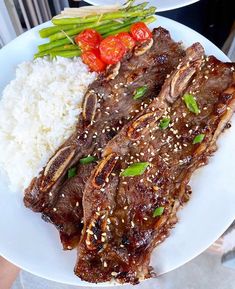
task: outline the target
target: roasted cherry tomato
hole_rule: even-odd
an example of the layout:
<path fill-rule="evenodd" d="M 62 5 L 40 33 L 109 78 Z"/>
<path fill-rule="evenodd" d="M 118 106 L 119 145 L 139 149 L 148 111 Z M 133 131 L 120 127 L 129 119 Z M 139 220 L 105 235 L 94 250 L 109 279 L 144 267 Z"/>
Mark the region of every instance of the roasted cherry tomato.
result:
<path fill-rule="evenodd" d="M 102 39 L 101 35 L 95 30 L 93 29 L 87 29 L 85 30 L 76 36 L 74 40 L 75 40 L 76 44 L 80 47 L 82 51 L 86 51 L 96 49 L 98 49 L 100 43 Z"/>
<path fill-rule="evenodd" d="M 123 44 L 126 48 L 128 51 L 128 49 L 132 49 L 135 45 L 136 43 L 132 36 L 127 32 L 122 32 L 116 35 L 116 36 Z"/>
<path fill-rule="evenodd" d="M 99 55 L 99 51 L 97 50 L 89 50 L 91 51 L 86 51 L 82 53 L 81 57 L 84 63 L 88 65 L 91 71 L 100 72 L 104 71 L 105 67 L 106 69 L 106 64 L 100 59 Z"/>
<path fill-rule="evenodd" d="M 126 51 L 126 48 L 118 38 L 114 36 L 108 36 L 108 37 L 102 40 L 99 47 L 100 51 L 101 58 L 105 63 L 110 64 L 114 64 L 121 60 L 121 59 L 124 55 Z"/>
<path fill-rule="evenodd" d="M 132 25 L 130 29 L 132 37 L 137 41 L 143 41 L 151 38 L 152 37 L 152 33 L 145 23 L 143 22 L 137 22 Z"/>

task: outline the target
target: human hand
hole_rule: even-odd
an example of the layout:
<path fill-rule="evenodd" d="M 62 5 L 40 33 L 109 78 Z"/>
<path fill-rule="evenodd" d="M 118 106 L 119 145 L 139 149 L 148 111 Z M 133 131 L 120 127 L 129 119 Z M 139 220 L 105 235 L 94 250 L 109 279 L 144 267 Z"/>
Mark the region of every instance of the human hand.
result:
<path fill-rule="evenodd" d="M 0 255 L 0 288 L 3 289 L 10 289 L 12 285 L 17 277 L 20 270 L 21 269 L 17 267 L 6 260 L 2 257 Z"/>

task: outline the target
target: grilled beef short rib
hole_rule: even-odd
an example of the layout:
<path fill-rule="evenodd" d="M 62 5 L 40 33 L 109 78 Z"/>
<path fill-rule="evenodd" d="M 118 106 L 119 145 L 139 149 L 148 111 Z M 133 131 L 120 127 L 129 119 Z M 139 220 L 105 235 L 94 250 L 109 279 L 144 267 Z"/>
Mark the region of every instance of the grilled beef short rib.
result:
<path fill-rule="evenodd" d="M 128 282 L 134 284 L 153 275 L 149 266 L 150 256 L 154 248 L 168 236 L 170 228 L 177 222 L 176 211 L 189 198 L 188 193 L 190 189 L 188 183 L 193 172 L 199 167 L 206 164 L 210 155 L 216 148 L 215 144 L 217 138 L 231 117 L 235 107 L 235 94 L 234 63 L 223 63 L 213 57 L 204 57 L 203 47 L 197 43 L 188 49 L 185 57 L 177 68 L 166 81 L 158 97 L 153 100 L 151 104 L 126 125 L 122 129 L 107 145 L 103 152 L 103 158 L 94 170 L 86 184 L 83 197 L 84 217 L 84 227 L 78 250 L 78 260 L 74 272 L 83 280 L 90 282 L 104 282 L 113 279 L 121 283 Z M 140 175 L 125 177 L 119 174 L 133 163 L 148 162 L 147 169 Z M 186 104 L 182 97 L 186 94 L 190 94 L 191 102 Z M 169 126 L 162 127 L 161 122 L 170 118 Z M 196 107 L 192 97 L 196 102 Z"/>
<path fill-rule="evenodd" d="M 180 44 L 174 42 L 167 31 L 161 27 L 153 30 L 153 39 L 139 45 L 131 52 L 127 54 L 121 63 L 111 67 L 95 81 L 90 85 L 84 98 L 83 111 L 79 118 L 76 131 L 57 151 L 47 164 L 37 178 L 33 179 L 30 185 L 26 190 L 24 200 L 25 205 L 36 212 L 42 212 L 44 220 L 52 222 L 60 232 L 64 249 L 72 249 L 77 243 L 79 239 L 82 226 L 81 222 L 83 214 L 82 203 L 83 188 L 95 163 L 87 165 L 79 164 L 79 158 L 91 155 L 100 158 L 102 149 L 107 143 L 111 139 L 117 134 L 120 129 L 142 109 L 158 94 L 167 75 L 178 65 L 179 61 L 185 54 Z M 147 86 L 147 91 L 144 97 L 134 100 L 133 95 L 138 87 Z M 77 169 L 77 175 L 73 178 L 67 179 L 67 170 L 75 165 Z"/>

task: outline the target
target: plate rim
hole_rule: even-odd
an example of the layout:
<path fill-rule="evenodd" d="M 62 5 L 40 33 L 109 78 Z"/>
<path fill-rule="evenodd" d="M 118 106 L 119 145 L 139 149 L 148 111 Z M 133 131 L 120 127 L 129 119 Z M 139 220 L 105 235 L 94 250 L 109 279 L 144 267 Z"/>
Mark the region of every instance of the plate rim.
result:
<path fill-rule="evenodd" d="M 87 281 L 85 285 L 77 282 L 69 282 L 52 278 L 49 277 L 39 273 L 32 270 L 26 266 L 23 266 L 16 261 L 11 258 L 8 257 L 7 254 L 0 252 L 3 257 L 8 260 L 12 263 L 26 271 L 30 273 L 40 277 L 51 281 L 58 282 L 63 284 L 81 286 L 97 287 L 104 286 L 102 287 L 107 287 L 115 285 L 116 284 L 110 283 L 98 283 L 100 284 L 87 283 Z M 171 22 L 177 24 L 177 26 L 192 32 L 194 33 L 194 35 L 198 36 L 211 44 L 213 44 L 214 47 L 220 51 L 221 55 L 223 54 L 224 58 L 228 61 L 230 61 L 228 57 L 213 43 L 205 37 L 199 33 L 187 26 L 169 18 L 161 16 L 157 16 L 157 17 L 156 21 L 152 23 L 152 26 L 157 27 L 158 27 L 158 18 L 165 20 L 168 22 Z M 7 50 L 10 45 L 13 45 L 15 40 L 17 39 L 24 38 L 26 34 L 30 34 L 33 32 L 37 31 L 41 28 L 46 27 L 52 22 L 48 21 L 31 29 L 25 32 L 10 42 L 1 49 L 0 52 L 3 51 Z M 197 249 L 193 255 L 191 254 L 189 258 L 163 274 L 165 274 L 185 264 L 200 254 L 214 242 L 217 238 L 210 243 L 210 244 L 203 247 L 204 248 Z M 218 236 L 220 236 L 232 222 L 233 220 L 231 222 L 229 221 L 226 227 L 218 233 Z M 81 282 L 80 278 L 79 280 L 78 278 L 79 282 Z"/>
<path fill-rule="evenodd" d="M 172 10 L 182 8 L 193 4 L 200 1 L 201 0 L 191 0 L 187 1 L 183 1 L 185 2 L 182 4 L 179 3 L 171 6 L 168 8 L 158 9 L 158 7 L 156 13 L 161 12 L 171 11 Z M 98 2 L 99 1 L 93 0 L 86 0 L 86 2 L 95 6 L 99 5 Z M 157 8 L 157 5 L 156 6 Z"/>

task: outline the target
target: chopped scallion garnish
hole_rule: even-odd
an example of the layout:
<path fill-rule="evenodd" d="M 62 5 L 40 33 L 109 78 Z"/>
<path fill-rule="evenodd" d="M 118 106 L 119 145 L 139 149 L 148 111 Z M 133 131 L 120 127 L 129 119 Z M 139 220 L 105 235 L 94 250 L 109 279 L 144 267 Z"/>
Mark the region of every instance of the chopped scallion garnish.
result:
<path fill-rule="evenodd" d="M 201 143 L 203 140 L 205 136 L 204 134 L 200 134 L 196 136 L 195 137 L 193 140 L 193 144 Z"/>
<path fill-rule="evenodd" d="M 191 94 L 186 94 L 188 93 L 184 94 L 183 99 L 189 111 L 190 111 L 196 114 L 199 114 L 200 110 L 199 109 L 196 101 L 193 95 Z"/>
<path fill-rule="evenodd" d="M 127 167 L 121 174 L 121 176 L 127 177 L 128 176 L 136 176 L 141 175 L 145 172 L 146 168 L 150 165 L 148 162 L 137 162 L 139 163 L 134 163 Z"/>
<path fill-rule="evenodd" d="M 137 88 L 134 93 L 133 98 L 134 99 L 136 100 L 137 99 L 141 98 L 147 91 L 148 87 L 145 85 L 141 87 L 139 87 Z"/>
<path fill-rule="evenodd" d="M 164 211 L 164 207 L 158 207 L 154 210 L 153 215 L 153 217 L 161 216 L 162 215 Z"/>
<path fill-rule="evenodd" d="M 93 162 L 97 160 L 97 158 L 93 156 L 86 156 L 88 157 L 81 158 L 79 162 L 81 163 L 79 164 L 88 164 Z"/>
<path fill-rule="evenodd" d="M 167 128 L 169 126 L 170 122 L 171 121 L 169 117 L 164 117 L 166 118 L 162 118 L 161 122 L 160 120 L 159 128 L 163 130 Z"/>
<path fill-rule="evenodd" d="M 72 167 L 74 168 L 70 168 L 68 171 L 68 178 L 71 178 L 75 176 L 76 174 L 76 167 Z"/>

